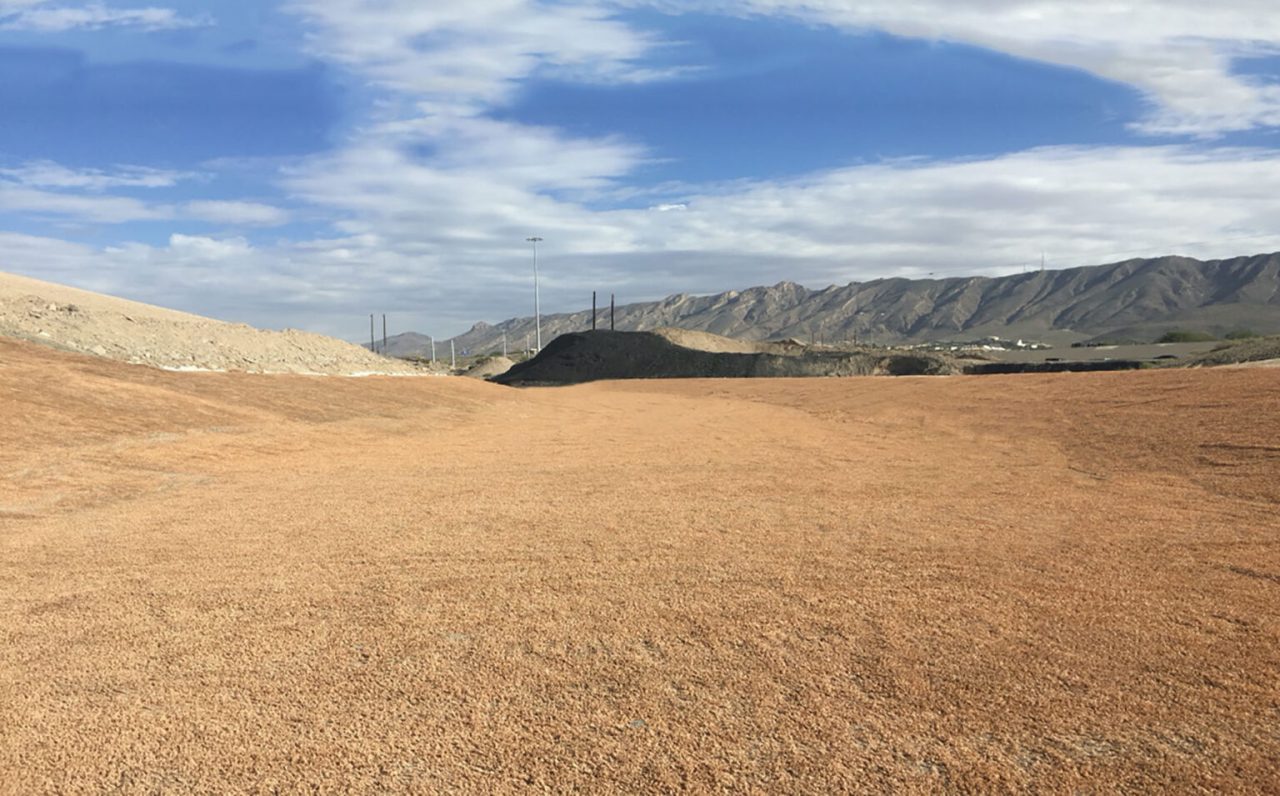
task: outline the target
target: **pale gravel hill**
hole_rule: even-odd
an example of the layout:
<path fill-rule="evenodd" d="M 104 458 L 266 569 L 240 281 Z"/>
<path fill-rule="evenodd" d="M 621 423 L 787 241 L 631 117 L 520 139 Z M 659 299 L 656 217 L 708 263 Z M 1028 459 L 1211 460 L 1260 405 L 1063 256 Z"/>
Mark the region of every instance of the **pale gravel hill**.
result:
<path fill-rule="evenodd" d="M 731 338 L 707 332 L 666 327 L 654 330 L 656 334 L 674 344 L 685 348 L 714 353 L 772 354 L 782 356 L 799 356 L 805 352 L 805 345 L 795 340 L 773 341 L 745 340 Z"/>
<path fill-rule="evenodd" d="M 1149 342 L 1174 329 L 1194 329 L 1221 335 L 1244 328 L 1263 334 L 1280 334 L 1280 253 L 1204 262 L 1184 257 L 1165 257 L 1054 271 L 1038 271 L 995 278 L 884 279 L 814 290 L 789 282 L 708 296 L 676 295 L 659 301 L 618 306 L 616 319 L 618 331 L 652 331 L 666 326 L 748 340 L 795 338 L 803 341 L 896 343 L 974 339 L 992 335 L 1010 338 L 1023 337 L 1062 344 L 1101 337 Z M 458 349 L 478 354 L 500 349 L 504 331 L 513 347 L 533 333 L 533 318 L 517 318 L 494 325 L 483 323 L 454 339 Z M 591 328 L 590 310 L 542 317 L 542 340 Z M 409 335 L 392 339 L 391 354 L 414 354 L 415 341 Z M 609 329 L 608 306 L 599 313 L 600 328 Z"/>
<path fill-rule="evenodd" d="M 0 335 L 40 343 L 51 347 L 133 363 L 169 369 L 240 371 L 258 373 L 308 373 L 337 375 L 410 374 L 420 372 L 404 362 L 375 355 L 355 344 L 299 330 L 267 331 L 15 275 L 0 272 Z"/>
<path fill-rule="evenodd" d="M 469 368 L 463 375 L 472 378 L 485 379 L 505 374 L 515 363 L 512 359 L 498 355 L 484 360 Z"/>

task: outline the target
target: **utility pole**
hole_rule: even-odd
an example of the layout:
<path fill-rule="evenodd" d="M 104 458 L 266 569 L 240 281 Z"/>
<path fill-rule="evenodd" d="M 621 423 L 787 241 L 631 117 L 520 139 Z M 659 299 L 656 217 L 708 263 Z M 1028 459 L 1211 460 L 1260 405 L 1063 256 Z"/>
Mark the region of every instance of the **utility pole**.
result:
<path fill-rule="evenodd" d="M 456 369 L 456 356 L 455 341 L 452 339 L 450 339 L 451 359 L 451 369 Z"/>
<path fill-rule="evenodd" d="M 611 293 L 610 320 L 610 330 L 613 331 L 615 330 L 615 295 Z"/>
<path fill-rule="evenodd" d="M 592 323 L 591 327 L 592 331 L 596 331 L 597 325 L 597 292 L 593 290 L 592 299 Z"/>
<path fill-rule="evenodd" d="M 544 239 L 540 237 L 534 236 L 525 239 L 533 245 L 534 286 L 535 290 L 535 320 L 537 348 L 540 351 L 542 347 L 540 328 L 540 311 L 538 267 L 537 244 Z"/>

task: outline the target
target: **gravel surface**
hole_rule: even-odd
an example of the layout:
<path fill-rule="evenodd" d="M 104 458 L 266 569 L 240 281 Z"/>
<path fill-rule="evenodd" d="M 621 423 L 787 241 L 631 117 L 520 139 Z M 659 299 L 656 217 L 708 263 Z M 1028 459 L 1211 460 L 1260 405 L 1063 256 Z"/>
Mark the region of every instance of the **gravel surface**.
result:
<path fill-rule="evenodd" d="M 378 356 L 357 345 L 299 330 L 265 331 L 242 324 L 234 324 L 0 272 L 0 336 L 27 340 L 48 346 L 133 363 L 177 370 L 208 370 L 265 373 L 304 373 L 341 375 L 408 374 L 419 372 L 408 363 Z"/>
<path fill-rule="evenodd" d="M 0 793 L 686 791 L 783 792 L 1276 792 L 1280 770 L 1280 369 L 1212 369 L 999 377 L 614 382 L 523 392 L 469 379 L 343 379 L 162 372 L 0 340 L 0 744 Z"/>

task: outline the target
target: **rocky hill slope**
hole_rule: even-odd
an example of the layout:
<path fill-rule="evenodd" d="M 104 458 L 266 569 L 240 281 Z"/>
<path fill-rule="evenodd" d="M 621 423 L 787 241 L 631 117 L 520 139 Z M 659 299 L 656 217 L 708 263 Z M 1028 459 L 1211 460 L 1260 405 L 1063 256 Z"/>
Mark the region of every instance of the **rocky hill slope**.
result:
<path fill-rule="evenodd" d="M 916 280 L 884 279 L 814 290 L 789 282 L 708 296 L 675 295 L 661 301 L 618 307 L 617 330 L 651 330 L 668 326 L 754 340 L 787 338 L 892 343 L 969 339 L 991 336 L 1035 338 L 1061 344 L 1105 337 L 1149 341 L 1172 329 L 1193 329 L 1219 334 L 1246 328 L 1259 333 L 1280 333 L 1280 253 L 1204 262 L 1182 257 L 1131 260 L 1115 264 L 1003 276 Z M 520 318 L 493 325 L 481 323 L 454 340 L 459 350 L 480 353 L 501 349 L 503 332 L 514 349 L 533 331 L 533 318 Z M 563 333 L 590 329 L 592 315 L 587 311 L 542 317 L 542 336 L 548 341 Z M 413 337 L 393 338 L 390 353 L 398 355 L 420 354 Z M 608 308 L 600 314 L 602 328 L 608 328 Z"/>
<path fill-rule="evenodd" d="M 352 343 L 297 330 L 265 331 L 242 324 L 234 324 L 0 272 L 0 335 L 40 343 L 52 347 L 134 363 L 179 370 L 222 370 L 264 373 L 367 374 L 411 374 L 419 371 L 405 362 L 376 355 Z"/>

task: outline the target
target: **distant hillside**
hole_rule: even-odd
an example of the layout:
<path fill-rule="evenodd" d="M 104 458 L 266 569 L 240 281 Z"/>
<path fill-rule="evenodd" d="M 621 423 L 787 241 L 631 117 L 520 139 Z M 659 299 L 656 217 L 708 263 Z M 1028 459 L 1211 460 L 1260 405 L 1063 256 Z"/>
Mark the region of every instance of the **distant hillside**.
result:
<path fill-rule="evenodd" d="M 629 331 L 675 327 L 752 340 L 785 338 L 892 343 L 971 339 L 989 336 L 1020 337 L 1063 343 L 1101 338 L 1149 341 L 1172 329 L 1192 329 L 1221 335 L 1242 328 L 1265 334 L 1280 333 L 1280 253 L 1206 262 L 1174 256 L 1055 271 L 1040 271 L 995 278 L 981 277 L 918 280 L 884 279 L 813 290 L 789 282 L 708 296 L 675 295 L 661 301 L 620 306 L 617 311 L 617 329 Z M 459 352 L 481 353 L 500 349 L 504 331 L 512 349 L 521 348 L 534 326 L 532 317 L 507 320 L 495 325 L 482 323 L 455 339 Z M 563 333 L 591 328 L 590 309 L 576 313 L 544 316 L 541 324 L 544 343 Z M 390 352 L 399 355 L 422 353 L 409 335 L 395 338 Z M 608 327 L 608 307 L 599 314 L 604 329 Z"/>
<path fill-rule="evenodd" d="M 408 332 L 388 337 L 386 341 L 386 348 L 384 352 L 382 338 L 378 338 L 376 344 L 377 352 L 396 357 L 431 357 L 431 340 L 429 336 L 413 332 Z M 442 354 L 447 360 L 449 353 L 449 340 L 436 341 L 437 354 Z M 370 349 L 369 343 L 363 343 L 363 348 Z"/>

